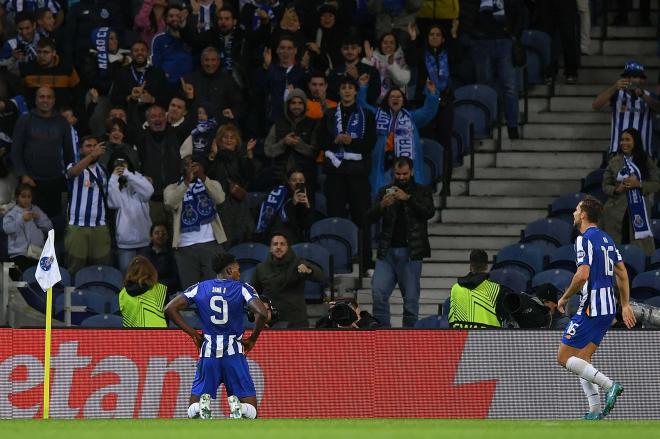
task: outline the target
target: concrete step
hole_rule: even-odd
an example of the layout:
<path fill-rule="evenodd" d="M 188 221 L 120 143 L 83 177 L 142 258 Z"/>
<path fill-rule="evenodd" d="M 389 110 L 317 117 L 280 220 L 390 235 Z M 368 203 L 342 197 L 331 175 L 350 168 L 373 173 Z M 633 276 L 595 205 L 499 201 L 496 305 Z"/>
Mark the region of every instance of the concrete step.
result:
<path fill-rule="evenodd" d="M 465 249 L 459 250 L 433 250 L 431 258 L 425 259 L 425 261 L 443 262 L 445 261 L 456 262 L 460 262 L 469 263 L 469 255 L 471 250 Z M 495 254 L 500 250 L 498 249 L 482 249 L 490 255 Z M 492 225 L 495 227 L 500 225 Z M 518 234 L 519 236 L 519 229 Z"/>
<path fill-rule="evenodd" d="M 433 236 L 429 237 L 430 244 L 432 249 L 440 250 L 453 249 L 451 250 L 464 249 L 470 250 L 476 248 L 501 248 L 505 246 L 519 241 L 518 237 L 506 236 L 482 236 L 474 235 L 472 236 Z"/>
<path fill-rule="evenodd" d="M 529 113 L 529 123 L 573 124 L 609 123 L 611 119 L 611 115 L 608 113 L 592 111 L 586 112 L 549 112 Z"/>
<path fill-rule="evenodd" d="M 599 139 L 606 140 L 610 138 L 610 124 L 588 124 L 578 125 L 556 124 L 541 124 L 532 123 L 524 125 L 523 130 L 524 138 L 529 139 Z M 562 100 L 567 98 L 558 98 Z"/>
<path fill-rule="evenodd" d="M 452 179 L 450 183 L 451 194 L 455 195 L 453 196 L 463 195 L 467 194 L 468 186 L 468 182 L 466 181 L 456 181 Z"/>
<path fill-rule="evenodd" d="M 616 80 L 620 78 L 620 75 L 623 70 L 623 64 L 618 67 L 584 67 L 579 69 L 578 76 L 578 84 L 613 84 Z M 657 67 L 652 68 L 647 68 L 646 73 L 648 78 L 657 78 L 657 73 L 656 71 Z M 654 84 L 654 79 L 650 79 L 652 80 L 646 83 L 646 89 L 653 86 L 649 84 Z"/>
<path fill-rule="evenodd" d="M 591 96 L 577 97 L 558 96 L 550 98 L 548 110 L 552 112 L 593 112 L 592 103 L 596 95 Z"/>
<path fill-rule="evenodd" d="M 560 82 L 555 83 L 555 96 L 565 96 L 569 97 L 582 96 L 594 97 L 604 89 L 611 85 L 606 83 L 600 84 L 564 84 Z M 536 85 L 529 89 L 529 96 L 534 97 L 550 97 L 550 86 L 544 85 Z M 562 81 L 560 77 L 558 81 Z"/>
<path fill-rule="evenodd" d="M 593 55 L 591 56 L 583 56 L 581 59 L 581 64 L 583 68 L 588 67 L 592 67 L 605 68 L 609 67 L 614 68 L 618 68 L 621 73 L 626 62 L 630 61 L 630 55 Z M 660 58 L 654 55 L 636 55 L 635 58 L 647 68 L 660 67 Z M 616 78 L 612 78 L 612 83 L 615 82 Z"/>
<path fill-rule="evenodd" d="M 497 154 L 497 168 L 519 168 L 536 167 L 550 169 L 560 168 L 585 169 L 589 170 L 594 169 L 600 165 L 602 158 L 602 154 L 591 152 L 563 152 L 559 153 L 555 152 L 502 152 Z"/>
<path fill-rule="evenodd" d="M 437 263 L 425 261 L 422 267 L 422 276 L 427 277 L 457 277 L 465 273 L 467 267 L 464 262 L 447 262 Z"/>
<path fill-rule="evenodd" d="M 420 304 L 436 304 L 436 311 L 437 309 L 437 304 L 441 303 L 450 296 L 450 289 L 420 289 Z M 361 289 L 357 291 L 357 298 L 358 302 L 361 306 L 373 303 L 372 289 Z M 403 302 L 401 291 L 399 288 L 395 288 L 390 299 L 390 304 L 402 304 Z"/>
<path fill-rule="evenodd" d="M 607 26 L 607 39 L 635 39 L 644 38 L 651 39 L 656 37 L 656 30 L 654 27 L 628 26 Z M 602 33 L 602 29 L 599 25 L 598 27 L 592 27 L 591 34 L 592 39 L 601 38 Z"/>
<path fill-rule="evenodd" d="M 392 327 L 401 327 L 402 323 L 402 319 L 400 317 L 403 313 L 403 305 L 400 303 L 391 303 L 390 306 L 391 322 Z M 421 318 L 428 317 L 426 316 L 437 314 L 438 304 L 444 302 L 444 298 L 443 300 L 438 300 L 438 303 L 420 303 L 419 309 L 419 313 L 418 317 Z M 361 310 L 365 310 L 372 314 L 372 303 L 361 305 Z"/>
<path fill-rule="evenodd" d="M 521 223 L 528 223 L 543 217 L 547 216 L 547 209 L 460 209 L 452 208 L 450 209 L 443 209 L 440 213 L 442 222 L 459 223 L 457 222 L 472 223 L 496 223 L 500 224 Z"/>
<path fill-rule="evenodd" d="M 525 227 L 525 222 L 514 224 L 499 224 L 487 223 L 479 224 L 460 222 L 454 223 L 448 222 L 429 224 L 428 232 L 430 236 L 471 236 L 475 235 L 488 236 L 510 236 L 515 237 L 519 236 L 520 229 Z"/>
<path fill-rule="evenodd" d="M 580 179 L 585 176 L 587 171 L 583 168 L 476 168 L 474 174 L 475 178 L 480 179 L 515 180 L 551 180 Z"/>
<path fill-rule="evenodd" d="M 446 206 L 449 208 L 493 208 L 497 207 L 502 208 L 544 208 L 555 199 L 551 197 L 496 197 L 490 196 L 486 197 L 478 196 L 452 196 L 446 198 Z"/>
<path fill-rule="evenodd" d="M 518 140 L 502 142 L 502 151 L 537 151 L 541 152 L 554 151 L 560 151 L 603 152 L 607 150 L 609 145 L 602 140 L 572 139 L 523 139 Z"/>
<path fill-rule="evenodd" d="M 469 182 L 469 194 L 474 195 L 516 196 L 548 196 L 557 197 L 564 194 L 578 191 L 580 188 L 580 180 L 566 180 L 562 181 L 550 180 L 540 180 L 532 184 L 522 181 L 481 180 L 474 180 Z"/>
<path fill-rule="evenodd" d="M 602 55 L 628 55 L 632 54 L 639 55 L 652 55 L 656 53 L 657 44 L 657 40 L 645 40 L 641 39 L 637 40 L 629 39 L 624 40 L 604 40 L 602 48 Z"/>
<path fill-rule="evenodd" d="M 442 277 L 427 277 L 421 276 L 420 283 L 421 289 L 431 289 L 448 291 L 447 296 L 449 295 L 449 291 L 454 284 L 458 281 L 456 276 Z M 361 289 L 371 289 L 371 278 L 361 278 Z M 470 268 L 468 266 L 464 271 L 464 273 L 458 276 L 464 276 Z"/>

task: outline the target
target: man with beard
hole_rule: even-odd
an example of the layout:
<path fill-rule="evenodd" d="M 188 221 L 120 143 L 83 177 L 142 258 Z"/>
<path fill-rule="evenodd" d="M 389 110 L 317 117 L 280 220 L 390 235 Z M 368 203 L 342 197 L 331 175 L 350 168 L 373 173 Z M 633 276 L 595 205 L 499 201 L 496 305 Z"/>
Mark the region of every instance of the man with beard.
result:
<path fill-rule="evenodd" d="M 367 102 L 372 105 L 376 105 L 381 89 L 380 76 L 377 70 L 372 66 L 365 63 L 361 62 L 362 42 L 359 36 L 354 33 L 350 33 L 342 40 L 341 49 L 341 54 L 343 58 L 343 63 L 337 65 L 328 73 L 328 95 L 331 99 L 336 100 L 341 97 L 339 89 L 343 77 L 348 76 L 357 81 L 360 76 L 367 74 L 369 78 L 367 93 Z"/>
<path fill-rule="evenodd" d="M 108 227 L 106 223 L 106 199 L 108 180 L 107 171 L 97 163 L 98 158 L 104 154 L 105 148 L 103 144 L 99 144 L 96 138 L 90 136 L 82 137 L 80 149 L 81 159 L 75 163 L 70 163 L 67 167 L 67 174 L 69 191 L 68 222 L 65 239 L 65 250 L 67 254 L 69 271 L 73 274 L 87 265 L 110 265 L 112 261 L 111 254 L 111 240 Z"/>
<path fill-rule="evenodd" d="M 373 307 L 374 317 L 380 321 L 384 327 L 390 327 L 390 314 L 389 299 L 395 286 L 399 284 L 404 304 L 403 327 L 413 327 L 418 318 L 421 273 L 422 267 L 422 258 L 430 256 L 430 247 L 426 222 L 435 214 L 431 188 L 417 184 L 413 178 L 413 162 L 407 157 L 397 157 L 393 166 L 395 181 L 379 189 L 377 202 L 367 215 L 368 222 L 373 223 L 382 218 L 376 265 L 372 281 Z"/>
<path fill-rule="evenodd" d="M 152 104 L 156 103 L 162 106 L 167 106 L 169 95 L 165 74 L 162 69 L 148 64 L 149 49 L 145 41 L 135 41 L 131 47 L 131 57 L 132 61 L 129 65 L 122 67 L 111 89 L 110 97 L 112 104 L 124 107 L 131 103 L 138 103 L 138 109 L 141 113 Z"/>
<path fill-rule="evenodd" d="M 182 11 L 182 7 L 177 5 L 169 5 L 165 11 L 166 31 L 155 36 L 152 42 L 152 65 L 162 68 L 171 86 L 177 86 L 181 78 L 193 71 L 193 62 L 191 49 L 185 44 L 181 38 L 181 29 L 185 23 L 183 19 Z"/>

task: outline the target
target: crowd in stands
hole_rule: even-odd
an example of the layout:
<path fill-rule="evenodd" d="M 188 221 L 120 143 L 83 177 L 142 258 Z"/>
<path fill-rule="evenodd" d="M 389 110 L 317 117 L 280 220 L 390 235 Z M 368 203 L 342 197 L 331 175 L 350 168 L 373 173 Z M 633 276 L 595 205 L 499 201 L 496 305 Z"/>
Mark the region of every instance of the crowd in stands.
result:
<path fill-rule="evenodd" d="M 127 297 L 165 285 L 169 295 L 213 275 L 212 256 L 244 242 L 261 242 L 271 246 L 271 258 L 254 273 L 255 286 L 264 290 L 289 285 L 301 292 L 305 284 L 290 272 L 323 278 L 286 249 L 308 239 L 311 226 L 320 215 L 319 196 L 323 194 L 325 216 L 348 218 L 359 227 L 363 270 L 373 267 L 370 223 L 379 223 L 381 229 L 374 280 L 375 316 L 388 326 L 388 300 L 395 283 L 410 291 L 405 307 L 404 326 L 414 326 L 417 317 L 422 259 L 430 254 L 425 222 L 434 215 L 430 176 L 423 165 L 422 135 L 443 144 L 442 195 L 449 195 L 452 163 L 453 89 L 476 82 L 493 84 L 501 93 L 509 139 L 520 138 L 518 68 L 526 62 L 520 40 L 523 29 L 534 28 L 561 35 L 566 83 L 575 83 L 577 76 L 577 4 L 583 17 L 589 16 L 588 2 L 568 0 L 564 11 L 551 1 L 493 0 L 189 0 L 148 0 L 6 1 L 0 5 L 3 44 L 0 53 L 0 188 L 4 232 L 9 236 L 8 257 L 21 271 L 33 264 L 45 232 L 54 224 L 62 264 L 73 274 L 88 265 L 113 265 L 128 276 Z M 287 320 L 298 326 L 307 326 L 298 292 L 295 300 L 272 298 Z M 251 205 L 250 192 L 268 193 L 262 204 Z M 582 50 L 589 52 L 589 30 L 582 33 Z M 556 60 L 545 73 L 550 82 L 557 74 Z"/>

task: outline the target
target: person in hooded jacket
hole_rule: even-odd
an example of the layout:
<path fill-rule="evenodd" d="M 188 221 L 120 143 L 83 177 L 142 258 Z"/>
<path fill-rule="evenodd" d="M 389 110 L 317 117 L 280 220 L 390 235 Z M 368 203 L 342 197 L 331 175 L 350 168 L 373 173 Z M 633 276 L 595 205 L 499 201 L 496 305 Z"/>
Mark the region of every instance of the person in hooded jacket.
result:
<path fill-rule="evenodd" d="M 167 328 L 167 323 L 163 311 L 167 295 L 167 287 L 158 282 L 158 274 L 152 263 L 145 256 L 135 256 L 129 264 L 124 280 L 124 287 L 119 294 L 120 311 L 123 318 L 123 326 L 133 328 Z"/>

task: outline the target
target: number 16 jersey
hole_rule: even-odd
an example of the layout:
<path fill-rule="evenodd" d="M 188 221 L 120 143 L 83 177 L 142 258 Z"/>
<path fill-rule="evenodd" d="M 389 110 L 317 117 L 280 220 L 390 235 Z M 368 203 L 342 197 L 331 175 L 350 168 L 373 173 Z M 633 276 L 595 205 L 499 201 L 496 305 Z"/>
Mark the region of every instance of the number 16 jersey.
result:
<path fill-rule="evenodd" d="M 204 342 L 200 350 L 200 357 L 207 358 L 219 358 L 243 353 L 243 345 L 238 341 L 242 338 L 244 331 L 244 308 L 247 303 L 258 297 L 255 291 L 247 284 L 230 279 L 214 279 L 201 282 L 188 288 L 184 294 L 190 304 L 195 304 L 203 327 Z"/>
<path fill-rule="evenodd" d="M 616 314 L 616 301 L 614 295 L 614 265 L 622 261 L 621 256 L 615 245 L 614 240 L 606 233 L 596 227 L 591 227 L 576 239 L 576 266 L 586 265 L 590 267 L 589 279 L 584 285 L 581 293 L 580 304 L 576 314 L 580 315 L 584 314 L 589 317 L 606 316 L 612 316 Z"/>

